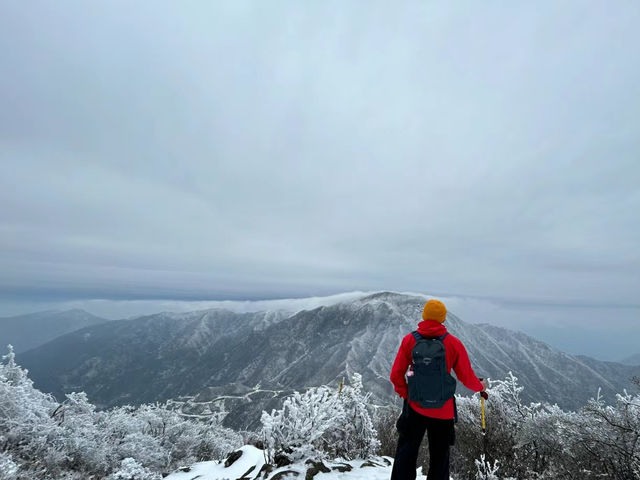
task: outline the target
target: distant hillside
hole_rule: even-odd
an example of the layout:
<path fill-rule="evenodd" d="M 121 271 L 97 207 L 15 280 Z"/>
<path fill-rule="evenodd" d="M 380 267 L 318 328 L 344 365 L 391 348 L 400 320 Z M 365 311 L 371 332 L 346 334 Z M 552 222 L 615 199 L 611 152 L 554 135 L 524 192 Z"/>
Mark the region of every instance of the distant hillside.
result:
<path fill-rule="evenodd" d="M 8 344 L 12 344 L 16 352 L 23 352 L 43 344 L 57 337 L 81 328 L 106 322 L 107 320 L 93 315 L 83 310 L 75 309 L 66 311 L 48 311 L 9 317 L 0 317 L 0 351 L 4 354 Z"/>
<path fill-rule="evenodd" d="M 296 313 L 270 312 L 238 314 L 223 309 L 183 314 L 161 314 L 89 327 L 63 336 L 18 357 L 19 362 L 29 369 L 37 387 L 60 396 L 65 392 L 85 390 L 92 401 L 102 406 L 163 400 L 184 396 L 195 396 L 198 402 L 225 401 L 234 418 L 258 418 L 262 408 L 270 408 L 284 392 L 322 384 L 336 384 L 344 377 L 354 372 L 361 372 L 367 389 L 373 392 L 373 402 L 388 404 L 396 398 L 389 381 L 389 371 L 402 337 L 415 328 L 424 303 L 424 298 L 383 292 L 358 299 Z M 511 370 L 525 387 L 524 400 L 545 400 L 569 409 L 581 406 L 600 389 L 610 399 L 629 385 L 631 377 L 640 373 L 640 368 L 564 354 L 525 334 L 488 325 L 468 324 L 449 313 L 445 326 L 466 344 L 475 370 L 480 377 L 502 378 Z M 246 407 L 252 410 L 251 416 L 241 414 Z"/>
<path fill-rule="evenodd" d="M 640 353 L 639 353 L 626 358 L 621 361 L 620 363 L 627 365 L 640 366 Z"/>

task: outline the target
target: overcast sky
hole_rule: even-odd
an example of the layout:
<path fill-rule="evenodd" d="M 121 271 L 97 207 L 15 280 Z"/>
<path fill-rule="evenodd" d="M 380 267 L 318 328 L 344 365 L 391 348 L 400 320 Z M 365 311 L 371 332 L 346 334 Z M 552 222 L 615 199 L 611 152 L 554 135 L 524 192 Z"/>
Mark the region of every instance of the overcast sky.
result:
<path fill-rule="evenodd" d="M 397 290 L 525 305 L 541 318 L 550 305 L 574 313 L 556 316 L 563 327 L 589 322 L 589 328 L 615 328 L 640 338 L 640 10 L 638 1 L 588 2 L 248 2 L 92 2 L 3 2 L 0 6 L 0 315 L 38 309 L 38 305 L 83 301 L 257 299 L 322 295 L 357 290 Z M 513 319 L 514 325 L 533 321 L 527 315 Z"/>

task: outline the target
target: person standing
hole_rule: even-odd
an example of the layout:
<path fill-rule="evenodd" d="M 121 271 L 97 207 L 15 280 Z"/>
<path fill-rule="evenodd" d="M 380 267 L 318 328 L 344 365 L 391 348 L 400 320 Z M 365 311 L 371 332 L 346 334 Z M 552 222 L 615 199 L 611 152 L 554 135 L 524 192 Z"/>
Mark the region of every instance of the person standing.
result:
<path fill-rule="evenodd" d="M 466 349 L 459 339 L 448 333 L 444 324 L 447 311 L 445 305 L 437 300 L 429 300 L 425 305 L 417 330 L 404 336 L 391 370 L 390 379 L 397 394 L 405 400 L 402 413 L 396 424 L 399 436 L 391 480 L 415 480 L 418 454 L 423 437 L 427 433 L 429 452 L 429 468 L 427 480 L 449 480 L 449 450 L 455 439 L 455 394 L 456 381 L 450 373 L 453 369 L 459 381 L 472 391 L 480 392 L 486 398 L 486 382 L 478 378 L 472 369 Z"/>

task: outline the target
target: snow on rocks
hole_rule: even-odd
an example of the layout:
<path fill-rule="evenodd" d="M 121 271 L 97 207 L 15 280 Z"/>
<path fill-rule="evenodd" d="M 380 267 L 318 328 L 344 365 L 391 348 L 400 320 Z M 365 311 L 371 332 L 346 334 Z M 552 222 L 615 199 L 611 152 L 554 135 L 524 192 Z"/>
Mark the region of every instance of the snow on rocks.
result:
<path fill-rule="evenodd" d="M 371 459 L 346 461 L 341 459 L 334 461 L 325 461 L 307 460 L 276 468 L 265 464 L 263 451 L 251 445 L 245 445 L 235 452 L 224 462 L 201 462 L 179 470 L 167 476 L 164 480 L 233 480 L 237 479 L 281 480 L 292 478 L 303 480 L 386 480 L 390 478 L 393 459 L 389 457 L 375 457 Z M 422 474 L 419 467 L 417 480 L 426 480 L 426 476 Z"/>
<path fill-rule="evenodd" d="M 242 452 L 241 456 L 231 454 L 227 462 L 221 463 L 214 461 L 199 462 L 189 467 L 182 468 L 166 477 L 165 480 L 192 480 L 196 478 L 199 480 L 216 480 L 246 478 L 255 478 L 265 463 L 263 451 L 251 445 L 245 445 L 237 451 Z M 235 460 L 229 461 L 235 457 Z"/>

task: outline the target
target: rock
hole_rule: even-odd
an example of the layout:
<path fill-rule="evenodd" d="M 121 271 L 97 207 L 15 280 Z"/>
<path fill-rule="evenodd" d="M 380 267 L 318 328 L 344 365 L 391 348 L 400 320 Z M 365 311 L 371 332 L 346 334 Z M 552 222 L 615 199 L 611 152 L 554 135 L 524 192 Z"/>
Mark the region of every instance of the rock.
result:
<path fill-rule="evenodd" d="M 360 468 L 371 467 L 381 467 L 382 465 L 376 463 L 370 460 L 367 460 L 362 464 Z"/>
<path fill-rule="evenodd" d="M 272 465 L 265 463 L 262 467 L 258 474 L 255 478 L 260 478 L 258 477 L 266 478 L 272 472 L 274 468 L 273 465 Z"/>
<path fill-rule="evenodd" d="M 352 470 L 353 468 L 352 466 L 346 463 L 340 463 L 340 464 L 332 466 L 331 469 L 334 470 L 341 472 L 348 472 Z"/>
<path fill-rule="evenodd" d="M 284 454 L 280 453 L 276 455 L 275 456 L 274 460 L 276 467 L 279 467 L 278 468 L 292 464 L 292 461 Z"/>
<path fill-rule="evenodd" d="M 265 450 L 265 448 L 266 448 L 263 440 L 254 440 L 254 441 L 249 443 L 261 450 Z"/>
<path fill-rule="evenodd" d="M 322 461 L 314 461 L 309 459 L 304 463 L 312 467 L 308 468 L 305 476 L 305 480 L 310 480 L 314 478 L 316 474 L 320 472 L 325 473 L 329 473 L 331 470 L 327 467 L 326 467 Z"/>
<path fill-rule="evenodd" d="M 251 478 L 248 475 L 255 469 L 255 465 L 253 466 L 252 466 L 237 480 L 242 480 Z"/>
<path fill-rule="evenodd" d="M 299 472 L 291 470 L 287 470 L 285 471 L 279 472 L 275 475 L 273 476 L 271 480 L 282 480 L 288 476 L 289 475 L 291 475 L 297 477 L 299 476 Z"/>
<path fill-rule="evenodd" d="M 230 466 L 242 456 L 243 452 L 239 450 L 231 453 L 227 459 L 226 458 L 224 465 L 226 469 Z"/>

